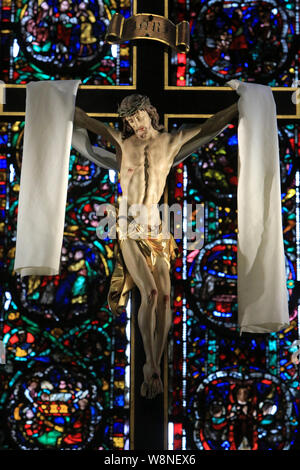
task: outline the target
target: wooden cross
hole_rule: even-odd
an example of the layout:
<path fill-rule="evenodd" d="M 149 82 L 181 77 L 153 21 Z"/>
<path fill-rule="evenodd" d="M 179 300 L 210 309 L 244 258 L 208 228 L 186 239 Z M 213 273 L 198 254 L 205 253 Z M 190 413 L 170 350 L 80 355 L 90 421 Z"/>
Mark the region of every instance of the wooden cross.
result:
<path fill-rule="evenodd" d="M 149 96 L 153 105 L 157 108 L 167 129 L 169 118 L 187 119 L 193 122 L 200 118 L 205 119 L 232 104 L 234 99 L 230 87 L 178 87 L 169 85 L 168 72 L 168 59 L 169 49 L 159 42 L 146 39 L 136 42 L 133 48 L 133 84 L 129 86 L 83 86 L 79 88 L 76 104 L 84 109 L 90 116 L 107 120 L 117 119 L 117 105 L 126 96 L 131 93 L 141 93 Z M 153 400 L 147 400 L 140 397 L 140 386 L 142 379 L 142 369 L 144 355 L 141 337 L 137 327 L 137 321 L 136 316 L 139 304 L 139 295 L 136 289 L 132 301 L 131 376 L 130 447 L 137 450 L 167 449 L 168 400 L 167 367 L 166 354 L 164 362 L 164 398 L 161 394 Z M 24 118 L 26 85 L 8 85 L 6 89 L 6 105 L 0 110 L 0 114 L 8 121 Z M 273 92 L 277 107 L 278 118 L 284 118 L 295 117 L 295 109 L 290 96 L 295 89 L 289 88 L 273 88 Z M 133 0 L 133 14 L 140 13 L 146 13 L 168 17 L 168 0 Z M 297 105 L 297 115 L 299 115 L 299 105 Z"/>

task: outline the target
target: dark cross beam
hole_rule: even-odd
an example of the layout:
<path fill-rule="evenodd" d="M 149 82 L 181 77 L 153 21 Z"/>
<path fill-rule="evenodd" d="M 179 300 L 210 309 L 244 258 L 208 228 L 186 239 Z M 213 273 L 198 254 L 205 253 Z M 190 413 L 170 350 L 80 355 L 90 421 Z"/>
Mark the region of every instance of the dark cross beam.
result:
<path fill-rule="evenodd" d="M 199 115 L 203 117 L 207 117 L 228 106 L 238 99 L 235 93 L 230 93 L 232 89 L 225 89 L 221 87 L 202 87 L 194 88 L 165 86 L 164 75 L 164 66 L 165 54 L 168 50 L 166 46 L 153 40 L 146 39 L 134 42 L 137 48 L 136 79 L 136 87 L 95 87 L 83 86 L 79 88 L 76 104 L 91 115 L 105 119 L 116 119 L 117 104 L 130 93 L 138 92 L 149 96 L 153 105 L 157 108 L 163 123 L 165 115 Z M 134 385 L 131 389 L 131 448 L 139 450 L 166 449 L 167 423 L 167 391 L 165 386 L 165 397 L 159 396 L 152 400 L 147 400 L 140 397 L 140 387 L 142 380 L 142 367 L 144 363 L 144 354 L 141 337 L 137 325 L 137 314 L 140 298 L 136 288 L 133 297 L 133 311 L 132 320 L 134 335 L 132 342 L 135 357 L 131 358 Z M 6 89 L 7 97 L 4 112 L 0 112 L 4 120 L 11 121 L 24 118 L 26 86 L 12 86 Z M 274 88 L 273 92 L 276 103 L 278 117 L 299 118 L 300 112 L 297 105 L 297 115 L 295 115 L 295 107 L 291 99 L 292 89 Z M 165 16 L 166 11 L 165 6 L 166 0 L 137 0 L 137 5 L 135 13 L 146 13 Z"/>

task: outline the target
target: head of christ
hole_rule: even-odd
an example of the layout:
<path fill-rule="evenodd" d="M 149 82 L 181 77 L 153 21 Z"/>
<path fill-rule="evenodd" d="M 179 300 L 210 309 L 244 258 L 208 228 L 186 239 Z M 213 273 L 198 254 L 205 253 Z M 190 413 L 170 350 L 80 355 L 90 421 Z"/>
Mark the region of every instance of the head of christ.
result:
<path fill-rule="evenodd" d="M 124 98 L 118 108 L 119 117 L 122 119 L 123 125 L 122 138 L 125 139 L 134 134 L 139 138 L 143 139 L 146 138 L 152 128 L 158 131 L 164 131 L 164 126 L 159 123 L 159 116 L 156 108 L 152 106 L 148 97 L 140 94 L 133 94 Z"/>

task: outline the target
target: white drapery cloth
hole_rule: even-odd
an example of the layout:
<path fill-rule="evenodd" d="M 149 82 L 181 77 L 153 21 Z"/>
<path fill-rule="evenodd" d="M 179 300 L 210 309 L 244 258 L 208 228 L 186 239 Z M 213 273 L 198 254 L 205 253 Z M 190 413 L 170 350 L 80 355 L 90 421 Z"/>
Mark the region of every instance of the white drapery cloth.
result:
<path fill-rule="evenodd" d="M 62 81 L 52 81 L 30 82 L 26 88 L 26 114 L 18 210 L 16 248 L 14 270 L 23 277 L 29 275 L 55 275 L 59 273 L 63 237 L 69 168 L 70 148 L 72 136 L 76 93 L 80 80 Z"/>
<path fill-rule="evenodd" d="M 63 238 L 68 181 L 71 143 L 80 153 L 103 168 L 117 169 L 116 157 L 113 153 L 91 145 L 86 130 L 73 127 L 73 122 L 76 96 L 80 80 L 59 80 L 51 81 L 30 82 L 26 88 L 26 113 L 24 136 L 23 151 L 18 208 L 16 247 L 14 269 L 22 277 L 32 275 L 56 275 L 60 273 L 60 263 Z"/>
<path fill-rule="evenodd" d="M 232 80 L 228 83 L 240 96 L 239 102 L 238 145 L 239 149 L 238 166 L 238 321 L 242 331 L 255 332 L 266 332 L 277 331 L 288 325 L 288 308 L 282 228 L 278 140 L 275 103 L 270 87 Z M 32 82 L 27 85 L 26 106 L 26 116 L 17 226 L 16 252 L 14 270 L 23 277 L 29 275 L 56 275 L 60 273 L 60 262 L 66 206 L 70 149 L 71 144 L 87 158 L 104 168 L 118 169 L 115 154 L 90 145 L 86 130 L 73 128 L 74 107 L 79 80 Z M 182 161 L 199 146 L 209 140 L 200 137 L 195 146 L 182 151 L 177 157 Z"/>
<path fill-rule="evenodd" d="M 283 236 L 281 204 L 280 169 L 276 107 L 271 88 L 267 86 L 242 82 L 238 80 L 232 80 L 227 82 L 240 96 L 238 103 L 239 114 L 238 133 L 238 182 L 237 199 L 238 221 L 237 283 L 238 297 L 238 322 L 242 332 L 263 333 L 278 331 L 289 325 L 288 296 L 287 290 Z"/>

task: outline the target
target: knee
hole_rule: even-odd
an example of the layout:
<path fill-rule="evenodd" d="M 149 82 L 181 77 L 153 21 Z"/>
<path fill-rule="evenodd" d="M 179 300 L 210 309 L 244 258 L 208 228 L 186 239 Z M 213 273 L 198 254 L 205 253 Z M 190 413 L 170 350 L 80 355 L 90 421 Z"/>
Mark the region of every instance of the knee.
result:
<path fill-rule="evenodd" d="M 152 289 L 149 295 L 148 296 L 148 303 L 151 304 L 155 304 L 157 301 L 157 297 L 158 293 L 156 289 Z"/>
<path fill-rule="evenodd" d="M 142 295 L 142 300 L 147 303 L 147 304 L 152 306 L 156 305 L 157 301 L 157 297 L 158 293 L 156 289 L 154 287 L 153 289 L 144 291 L 144 295 Z"/>
<path fill-rule="evenodd" d="M 163 300 L 162 298 L 164 305 L 169 305 L 170 301 L 170 295 L 168 294 L 164 294 L 163 296 Z"/>

